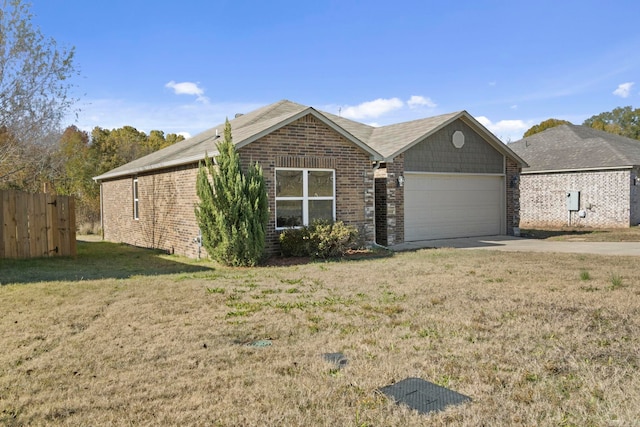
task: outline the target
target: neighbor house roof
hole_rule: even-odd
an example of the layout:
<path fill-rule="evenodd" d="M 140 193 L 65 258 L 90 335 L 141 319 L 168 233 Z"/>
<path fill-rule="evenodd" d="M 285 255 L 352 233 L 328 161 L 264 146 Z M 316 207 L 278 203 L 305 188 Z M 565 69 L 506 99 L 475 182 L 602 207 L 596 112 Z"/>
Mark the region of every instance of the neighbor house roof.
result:
<path fill-rule="evenodd" d="M 481 133 L 485 135 L 485 139 L 499 151 L 524 165 L 524 161 L 500 141 L 465 111 L 456 112 L 428 118 L 379 127 L 371 126 L 286 100 L 282 100 L 245 114 L 237 116 L 230 121 L 233 141 L 238 149 L 304 116 L 310 114 L 368 153 L 372 161 L 392 161 L 395 157 L 455 120 L 461 119 Z M 204 159 L 206 155 L 213 156 L 217 154 L 217 144 L 223 137 L 224 124 L 220 124 L 195 136 L 121 166 L 94 178 L 96 181 L 197 162 Z"/>
<path fill-rule="evenodd" d="M 640 164 L 640 141 L 583 126 L 567 124 L 554 127 L 507 145 L 528 163 L 529 167 L 523 169 L 523 173 L 535 173 L 555 171 L 585 170 L 630 168 Z"/>

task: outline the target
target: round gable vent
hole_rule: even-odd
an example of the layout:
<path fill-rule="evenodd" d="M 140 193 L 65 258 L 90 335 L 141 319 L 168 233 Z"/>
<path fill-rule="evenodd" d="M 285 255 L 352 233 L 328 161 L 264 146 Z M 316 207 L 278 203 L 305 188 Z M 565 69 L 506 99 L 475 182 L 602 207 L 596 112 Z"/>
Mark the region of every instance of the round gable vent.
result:
<path fill-rule="evenodd" d="M 463 147 L 464 143 L 465 143 L 465 139 L 464 135 L 462 131 L 455 131 L 453 135 L 452 136 L 452 143 L 454 147 L 458 149 Z"/>

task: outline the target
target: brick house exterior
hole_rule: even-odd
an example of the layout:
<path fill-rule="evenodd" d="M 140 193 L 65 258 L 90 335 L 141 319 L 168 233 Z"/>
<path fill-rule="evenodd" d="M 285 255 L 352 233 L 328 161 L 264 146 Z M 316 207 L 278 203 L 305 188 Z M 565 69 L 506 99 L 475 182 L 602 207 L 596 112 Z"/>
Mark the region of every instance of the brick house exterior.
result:
<path fill-rule="evenodd" d="M 262 168 L 267 189 L 270 213 L 266 238 L 266 249 L 271 255 L 279 252 L 278 236 L 283 228 L 278 226 L 277 171 L 333 171 L 333 198 L 334 219 L 358 227 L 363 240 L 390 246 L 404 242 L 404 189 L 396 182 L 405 172 L 404 150 L 427 138 L 433 132 L 458 120 L 473 121 L 467 112 L 462 112 L 398 125 L 393 130 L 394 140 L 389 143 L 389 136 L 382 134 L 378 143 L 372 135 L 378 129 L 287 101 L 282 101 L 231 120 L 232 135 L 244 169 L 257 161 Z M 101 185 L 102 226 L 105 239 L 144 247 L 156 248 L 193 258 L 206 256 L 205 249 L 198 244 L 199 231 L 194 212 L 198 201 L 195 184 L 199 163 L 206 153 L 214 156 L 222 125 L 201 134 L 129 163 L 95 178 Z M 505 181 L 514 180 L 524 162 L 485 130 L 480 129 L 505 158 Z M 503 233 L 510 233 L 517 222 L 517 189 L 507 188 L 505 197 L 509 200 L 506 204 L 507 227 Z"/>
<path fill-rule="evenodd" d="M 562 125 L 508 145 L 528 162 L 529 167 L 523 169 L 520 179 L 520 223 L 523 228 L 556 228 L 562 227 L 619 228 L 640 224 L 640 201 L 638 183 L 640 156 L 640 141 L 627 138 L 582 126 Z M 568 206 L 570 198 L 576 198 L 574 206 Z"/>

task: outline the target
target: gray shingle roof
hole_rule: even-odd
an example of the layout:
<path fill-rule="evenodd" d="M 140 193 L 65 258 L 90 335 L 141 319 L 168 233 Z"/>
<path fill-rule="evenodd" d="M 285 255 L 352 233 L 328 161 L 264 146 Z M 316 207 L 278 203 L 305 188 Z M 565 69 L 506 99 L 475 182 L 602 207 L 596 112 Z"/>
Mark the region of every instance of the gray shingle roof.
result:
<path fill-rule="evenodd" d="M 462 111 L 437 116 L 433 117 L 379 127 L 375 129 L 368 143 L 380 152 L 387 158 L 392 158 L 414 145 L 443 126 L 464 114 Z"/>
<path fill-rule="evenodd" d="M 451 113 L 438 116 L 380 127 L 370 126 L 286 100 L 282 100 L 230 120 L 234 144 L 240 148 L 281 127 L 285 126 L 303 116 L 311 114 L 370 154 L 371 160 L 390 161 L 395 157 L 452 121 L 461 118 L 475 126 L 478 131 L 486 134 L 490 143 L 502 152 L 520 162 L 524 163 L 520 158 L 475 120 L 465 111 Z M 147 171 L 192 163 L 204 159 L 205 155 L 213 156 L 217 154 L 216 144 L 223 138 L 224 124 L 220 124 L 193 137 L 133 161 L 94 178 L 100 180 L 135 174 Z"/>
<path fill-rule="evenodd" d="M 586 126 L 570 125 L 560 125 L 507 145 L 528 163 L 529 167 L 523 169 L 523 173 L 528 173 L 547 171 L 624 168 L 640 165 L 640 141 L 601 131 Z"/>

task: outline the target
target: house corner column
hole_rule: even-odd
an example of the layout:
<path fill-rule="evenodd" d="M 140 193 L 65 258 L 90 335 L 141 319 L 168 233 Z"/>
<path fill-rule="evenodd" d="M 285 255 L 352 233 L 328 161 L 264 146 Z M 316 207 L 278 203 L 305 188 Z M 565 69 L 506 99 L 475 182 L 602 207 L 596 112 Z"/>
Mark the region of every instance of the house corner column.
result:
<path fill-rule="evenodd" d="M 398 178 L 404 174 L 404 153 L 394 159 L 395 160 L 387 165 L 387 179 L 386 183 L 387 191 L 387 244 L 390 246 L 404 242 L 404 187 L 399 184 Z"/>
<path fill-rule="evenodd" d="M 506 191 L 507 205 L 506 209 L 507 219 L 507 235 L 512 235 L 516 234 L 515 229 L 519 228 L 520 218 L 520 178 L 521 166 L 508 158 L 506 172 Z"/>
<path fill-rule="evenodd" d="M 364 212 L 365 220 L 363 230 L 364 237 L 367 243 L 375 243 L 375 188 L 374 171 L 370 169 L 364 171 Z"/>

